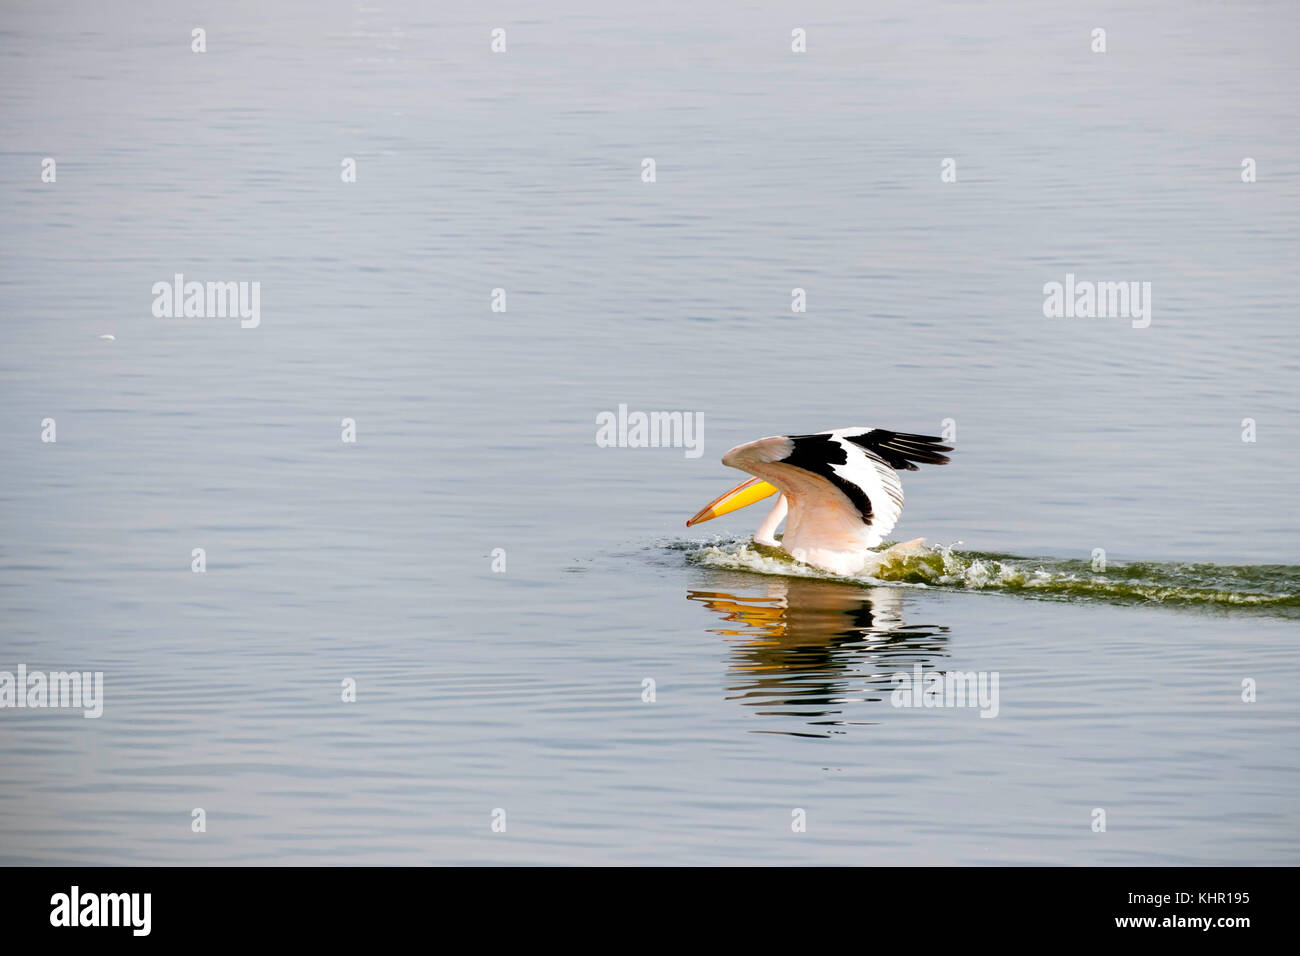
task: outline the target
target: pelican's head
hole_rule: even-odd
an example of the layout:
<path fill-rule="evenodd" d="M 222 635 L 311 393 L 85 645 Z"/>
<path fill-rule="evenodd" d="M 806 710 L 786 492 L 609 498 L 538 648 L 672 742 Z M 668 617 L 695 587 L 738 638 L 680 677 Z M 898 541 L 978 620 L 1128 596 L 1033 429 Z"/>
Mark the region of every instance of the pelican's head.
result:
<path fill-rule="evenodd" d="M 687 527 L 712 519 L 750 505 L 778 493 L 778 488 L 761 479 L 756 477 L 746 481 L 717 498 L 686 522 Z"/>

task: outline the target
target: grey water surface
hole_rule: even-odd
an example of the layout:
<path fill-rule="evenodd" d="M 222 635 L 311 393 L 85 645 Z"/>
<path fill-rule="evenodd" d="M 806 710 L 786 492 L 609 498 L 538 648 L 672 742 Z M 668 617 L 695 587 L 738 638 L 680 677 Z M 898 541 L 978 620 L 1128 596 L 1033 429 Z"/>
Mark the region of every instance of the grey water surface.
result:
<path fill-rule="evenodd" d="M 1293 585 L 1300 580 L 1297 268 L 1300 257 L 1300 9 L 1289 3 L 493 3 L 78 3 L 9 3 L 0 12 L 0 669 L 103 671 L 103 716 L 67 709 L 0 708 L 0 862 L 11 864 L 833 863 L 840 864 L 1295 864 L 1300 846 L 1300 675 Z M 685 519 L 743 477 L 718 463 L 732 444 L 856 424 L 935 434 L 955 427 L 953 463 L 903 476 L 909 500 L 896 534 L 1088 580 L 1148 562 L 1171 587 L 1121 599 L 944 577 L 850 583 L 728 562 L 762 517 L 762 506 L 686 530 Z M 153 285 L 186 279 L 260 282 L 260 320 L 155 317 Z M 1044 317 L 1044 284 L 1080 280 L 1151 282 L 1152 319 Z M 619 407 L 702 415 L 703 451 L 598 446 L 596 417 Z M 894 707 L 892 674 L 922 668 L 998 675 L 999 709 Z M 1109 570 L 1059 571 L 1104 549 Z"/>

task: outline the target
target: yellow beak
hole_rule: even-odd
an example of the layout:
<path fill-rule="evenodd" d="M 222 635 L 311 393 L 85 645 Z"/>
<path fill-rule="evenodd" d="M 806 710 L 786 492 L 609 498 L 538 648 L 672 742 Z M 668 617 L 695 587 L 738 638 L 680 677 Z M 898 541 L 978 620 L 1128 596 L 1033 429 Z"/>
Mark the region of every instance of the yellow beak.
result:
<path fill-rule="evenodd" d="M 687 527 L 697 524 L 742 508 L 780 492 L 778 488 L 758 478 L 752 478 L 716 499 L 685 523 Z"/>

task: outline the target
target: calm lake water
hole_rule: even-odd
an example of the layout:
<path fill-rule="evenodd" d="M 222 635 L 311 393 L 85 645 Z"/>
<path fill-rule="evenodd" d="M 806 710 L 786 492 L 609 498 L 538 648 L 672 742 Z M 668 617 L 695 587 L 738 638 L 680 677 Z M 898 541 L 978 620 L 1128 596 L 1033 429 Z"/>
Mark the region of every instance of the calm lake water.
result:
<path fill-rule="evenodd" d="M 0 669 L 103 671 L 103 717 L 62 709 L 0 709 L 0 863 L 601 863 L 1085 864 L 1295 863 L 1300 845 L 1300 546 L 1295 505 L 1300 446 L 1295 262 L 1300 261 L 1300 12 L 1279 4 L 815 4 L 495 5 L 367 3 L 8 4 L 0 14 L 0 455 Z M 718 462 L 732 444 L 856 424 L 935 434 L 956 428 L 952 465 L 905 475 L 908 505 L 895 535 L 945 546 L 869 581 L 834 581 L 745 546 L 763 507 L 687 530 L 684 519 L 742 478 Z M 180 272 L 189 280 L 260 282 L 261 320 L 154 317 L 152 286 Z M 1151 326 L 1119 318 L 1044 318 L 1044 283 L 1078 279 L 1152 283 Z M 595 417 L 618 408 L 701 413 L 704 449 L 597 447 Z M 894 707 L 892 673 L 996 673 L 998 710 Z M 792 29 L 807 30 L 807 53 L 791 52 Z"/>

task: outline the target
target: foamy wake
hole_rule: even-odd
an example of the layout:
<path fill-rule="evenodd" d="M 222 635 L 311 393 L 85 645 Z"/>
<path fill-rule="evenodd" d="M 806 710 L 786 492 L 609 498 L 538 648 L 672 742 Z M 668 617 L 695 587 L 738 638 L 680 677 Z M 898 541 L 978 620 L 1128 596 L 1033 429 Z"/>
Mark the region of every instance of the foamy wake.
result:
<path fill-rule="evenodd" d="M 710 542 L 674 542 L 669 548 L 685 552 L 687 561 L 702 566 L 771 575 L 819 578 L 862 584 L 1012 592 L 1056 600 L 1090 599 L 1133 604 L 1147 603 L 1226 608 L 1253 608 L 1300 617 L 1300 567 L 1281 565 L 1229 565 L 1145 562 L 1109 565 L 1105 571 L 1094 570 L 1090 561 L 959 551 L 960 544 L 940 545 L 905 551 L 880 550 L 857 577 L 842 578 L 797 562 L 780 549 L 756 545 L 750 540 L 733 539 Z"/>

